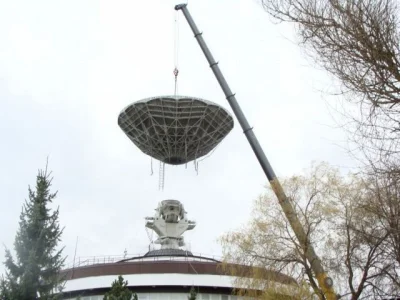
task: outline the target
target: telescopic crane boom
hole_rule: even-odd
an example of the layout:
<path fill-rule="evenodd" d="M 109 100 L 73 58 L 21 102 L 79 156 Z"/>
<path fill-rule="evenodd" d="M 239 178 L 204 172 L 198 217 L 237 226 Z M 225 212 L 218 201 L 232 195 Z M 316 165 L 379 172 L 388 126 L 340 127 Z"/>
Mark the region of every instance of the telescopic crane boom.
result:
<path fill-rule="evenodd" d="M 286 195 L 279 181 L 266 156 L 236 99 L 235 95 L 231 90 L 218 65 L 207 46 L 202 36 L 189 12 L 186 4 L 179 4 L 175 6 L 175 10 L 181 10 L 194 34 L 195 37 L 204 54 L 232 109 L 242 128 L 244 133 L 254 152 L 264 172 L 267 177 L 272 188 L 298 240 L 305 251 L 306 257 L 317 279 L 320 288 L 327 300 L 332 300 L 337 299 L 333 286 L 333 280 L 328 276 L 323 267 L 321 262 L 309 240 L 292 204 Z"/>

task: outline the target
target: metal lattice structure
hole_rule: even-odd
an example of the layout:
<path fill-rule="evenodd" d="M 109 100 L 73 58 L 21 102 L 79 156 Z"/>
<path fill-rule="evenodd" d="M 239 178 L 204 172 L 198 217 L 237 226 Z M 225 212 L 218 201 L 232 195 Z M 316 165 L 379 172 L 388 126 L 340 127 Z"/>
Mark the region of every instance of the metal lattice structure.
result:
<path fill-rule="evenodd" d="M 158 97 L 149 98 L 132 103 L 122 110 L 118 119 L 118 124 L 131 141 L 144 153 L 162 162 L 173 165 L 180 165 L 199 158 L 207 154 L 218 145 L 232 129 L 234 124 L 232 116 L 225 109 L 218 105 L 209 101 L 198 98 L 183 96 L 162 96 Z"/>

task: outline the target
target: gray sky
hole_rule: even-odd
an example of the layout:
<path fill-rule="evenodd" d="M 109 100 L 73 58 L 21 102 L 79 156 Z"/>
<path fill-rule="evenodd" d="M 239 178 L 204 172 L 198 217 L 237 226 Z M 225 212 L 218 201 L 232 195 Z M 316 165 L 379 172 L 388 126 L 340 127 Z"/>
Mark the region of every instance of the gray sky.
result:
<path fill-rule="evenodd" d="M 193 252 L 205 254 L 222 254 L 216 239 L 224 232 L 237 228 L 248 219 L 253 201 L 261 192 L 267 181 L 237 121 L 234 129 L 211 156 L 200 163 L 198 176 L 193 165 L 174 167 L 166 165 L 165 191 L 158 191 L 158 163 L 153 161 L 154 175 L 150 176 L 150 159 L 133 145 L 117 125 L 117 117 L 122 108 L 134 101 L 147 97 L 173 93 L 175 3 L 180 1 L 164 0 L 142 1 L 136 0 L 0 1 L 0 133 L 2 141 L 0 151 L 0 194 L 0 242 L 12 249 L 22 204 L 27 195 L 28 184 L 34 185 L 37 168 L 44 167 L 48 154 L 54 177 L 53 188 L 59 191 L 55 204 L 60 206 L 60 222 L 65 228 L 62 244 L 66 246 L 65 251 L 72 261 L 76 237 L 80 236 L 77 256 L 111 255 L 122 254 L 125 248 L 131 253 L 146 253 L 149 242 L 144 226 L 144 216 L 152 216 L 159 201 L 172 198 L 183 202 L 190 217 L 198 222 L 198 226 L 185 236 Z M 334 124 L 320 90 L 330 88 L 331 80 L 307 61 L 295 41 L 291 26 L 274 24 L 255 0 L 189 0 L 189 9 L 229 83 L 278 175 L 289 176 L 309 166 L 312 161 L 327 161 L 336 166 L 349 167 L 352 163 L 339 145 L 346 138 L 341 130 L 333 128 Z M 213 101 L 231 110 L 183 16 L 179 13 L 179 94 L 200 97 Z M 4 260 L 3 246 L 0 250 L 0 259 Z"/>

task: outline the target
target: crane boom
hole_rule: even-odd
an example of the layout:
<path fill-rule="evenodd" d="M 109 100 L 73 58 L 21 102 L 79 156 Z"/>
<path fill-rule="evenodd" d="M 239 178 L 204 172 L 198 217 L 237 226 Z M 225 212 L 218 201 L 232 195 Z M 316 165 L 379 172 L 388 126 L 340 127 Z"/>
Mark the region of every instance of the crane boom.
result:
<path fill-rule="evenodd" d="M 328 276 L 323 267 L 320 259 L 316 253 L 297 215 L 291 202 L 285 193 L 279 181 L 255 135 L 237 101 L 235 95 L 231 90 L 221 71 L 217 63 L 212 55 L 188 10 L 187 4 L 179 4 L 175 6 L 175 10 L 181 10 L 185 17 L 215 76 L 243 130 L 243 131 L 255 154 L 264 172 L 267 177 L 272 188 L 285 215 L 299 242 L 303 248 L 307 259 L 317 279 L 320 288 L 327 300 L 338 299 L 334 291 L 332 279 Z"/>

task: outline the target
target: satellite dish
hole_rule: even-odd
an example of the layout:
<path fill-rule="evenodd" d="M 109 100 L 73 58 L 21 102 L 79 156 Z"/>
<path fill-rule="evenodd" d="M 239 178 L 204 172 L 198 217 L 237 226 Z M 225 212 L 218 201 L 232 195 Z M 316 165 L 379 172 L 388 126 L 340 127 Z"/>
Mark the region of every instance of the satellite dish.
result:
<path fill-rule="evenodd" d="M 132 103 L 123 109 L 118 118 L 118 123 L 120 127 L 133 143 L 144 153 L 162 162 L 172 165 L 180 165 L 197 159 L 207 154 L 219 144 L 233 128 L 234 124 L 232 116 L 222 107 L 212 102 L 199 98 L 184 96 L 161 96 L 149 98 Z"/>

